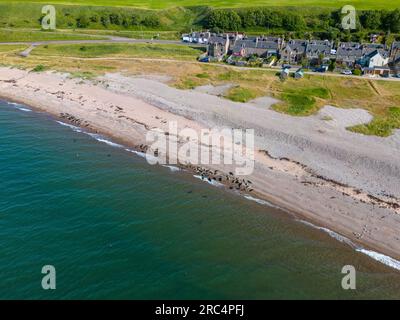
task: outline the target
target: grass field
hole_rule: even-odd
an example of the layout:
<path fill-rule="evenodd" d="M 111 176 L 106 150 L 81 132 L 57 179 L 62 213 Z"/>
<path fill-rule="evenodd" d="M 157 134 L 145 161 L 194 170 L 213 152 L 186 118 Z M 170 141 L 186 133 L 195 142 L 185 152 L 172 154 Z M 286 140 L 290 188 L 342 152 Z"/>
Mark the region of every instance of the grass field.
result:
<path fill-rule="evenodd" d="M 221 8 L 253 7 L 262 6 L 277 6 L 326 7 L 337 8 L 346 5 L 353 5 L 358 9 L 392 9 L 400 7 L 400 0 L 387 1 L 387 0 L 380 1 L 372 0 L 301 0 L 254 0 L 250 1 L 246 0 L 235 0 L 231 1 L 225 0 L 205 0 L 200 2 L 195 0 L 153 0 L 149 1 L 137 0 L 77 0 L 73 1 L 57 0 L 38 0 L 30 1 L 0 0 L 0 2 L 6 3 L 29 2 L 74 5 L 107 6 L 128 6 L 149 9 L 163 9 L 181 6 L 185 7 L 206 6 Z"/>
<path fill-rule="evenodd" d="M 0 42 L 23 42 L 28 41 L 30 42 L 35 41 L 58 40 L 76 40 L 99 39 L 106 39 L 106 37 L 98 36 L 87 36 L 82 34 L 76 33 L 76 34 L 64 32 L 52 32 L 27 30 L 13 29 L 0 29 Z"/>
<path fill-rule="evenodd" d="M 51 45 L 41 46 L 35 49 L 31 54 L 35 56 L 52 56 L 67 57 L 90 58 L 113 57 L 137 57 L 175 59 L 178 58 L 184 60 L 195 60 L 204 51 L 199 48 L 196 48 L 180 45 L 144 44 L 87 44 L 83 45 Z"/>
<path fill-rule="evenodd" d="M 74 34 L 92 35 L 99 36 L 113 36 L 130 38 L 139 39 L 152 39 L 150 38 L 161 40 L 179 40 L 181 37 L 181 33 L 177 31 L 164 31 L 132 30 L 127 31 L 121 30 L 101 30 L 85 29 L 81 30 L 79 29 L 74 30 Z"/>

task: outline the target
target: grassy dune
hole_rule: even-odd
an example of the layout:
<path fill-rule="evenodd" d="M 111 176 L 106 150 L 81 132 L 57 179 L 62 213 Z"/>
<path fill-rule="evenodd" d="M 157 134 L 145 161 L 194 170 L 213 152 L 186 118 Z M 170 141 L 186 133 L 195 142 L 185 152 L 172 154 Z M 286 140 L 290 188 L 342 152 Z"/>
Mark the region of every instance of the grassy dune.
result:
<path fill-rule="evenodd" d="M 195 0 L 158 0 L 154 1 L 132 0 L 77 0 L 73 1 L 57 0 L 36 0 L 32 1 L 22 0 L 23 1 L 15 0 L 0 0 L 0 2 L 9 3 L 26 2 L 47 3 L 73 5 L 107 6 L 128 6 L 149 9 L 163 9 L 181 6 L 187 7 L 194 6 L 207 6 L 219 8 L 253 7 L 260 6 L 279 6 L 324 7 L 337 8 L 348 4 L 353 5 L 359 9 L 392 9 L 400 7 L 400 0 L 386 1 L 362 0 L 305 0 L 301 1 L 297 0 L 251 0 L 253 1 L 241 0 L 228 1 L 226 0 L 205 0 L 200 2 Z"/>

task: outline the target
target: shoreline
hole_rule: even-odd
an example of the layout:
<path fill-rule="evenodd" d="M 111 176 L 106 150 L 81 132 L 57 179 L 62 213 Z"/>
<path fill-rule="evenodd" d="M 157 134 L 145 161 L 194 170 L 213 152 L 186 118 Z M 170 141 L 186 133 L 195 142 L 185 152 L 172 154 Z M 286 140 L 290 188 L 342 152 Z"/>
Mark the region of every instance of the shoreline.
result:
<path fill-rule="evenodd" d="M 362 246 L 365 250 L 373 249 L 378 254 L 382 252 L 389 257 L 395 259 L 400 257 L 397 243 L 390 243 L 390 241 L 383 245 L 376 241 L 372 241 L 368 239 L 354 235 L 355 229 L 351 225 L 352 219 L 344 220 L 324 221 L 323 216 L 313 213 L 309 210 L 304 210 L 304 204 L 300 205 L 297 201 L 300 197 L 295 197 L 290 204 L 284 196 L 280 199 L 273 194 L 268 194 L 268 188 L 260 188 L 263 184 L 256 184 L 260 180 L 260 176 L 251 179 L 256 185 L 253 192 L 248 196 L 261 201 L 266 201 L 276 207 L 293 214 L 296 219 L 301 220 L 310 221 L 321 227 L 337 232 L 348 239 L 352 242 Z M 80 110 L 71 108 L 73 112 L 68 112 L 67 114 L 75 113 L 74 118 L 78 119 L 83 124 L 82 129 L 90 131 L 94 134 L 100 134 L 106 137 L 111 137 L 113 142 L 120 144 L 124 147 L 131 148 L 136 151 L 141 152 L 139 146 L 145 144 L 143 140 L 143 135 L 146 131 L 146 127 L 153 127 L 156 123 L 148 118 L 149 121 L 142 121 L 140 123 L 132 116 L 131 121 L 136 120 L 134 124 L 134 128 L 129 128 L 130 132 L 135 134 L 126 136 L 127 132 L 119 131 L 113 131 L 113 127 L 107 121 L 101 122 L 102 118 L 95 118 L 90 116 L 91 112 L 86 113 L 86 117 L 82 114 L 84 110 Z M 50 105 L 54 102 L 44 96 L 46 102 L 36 98 L 35 88 L 31 88 L 30 96 L 26 94 L 17 99 L 15 93 L 7 91 L 4 86 L 0 88 L 0 95 L 2 99 L 20 104 L 31 106 L 33 110 L 37 110 L 49 114 L 56 119 L 60 120 L 67 123 L 66 119 L 60 116 L 60 106 L 56 107 Z M 182 120 L 181 115 L 172 114 L 153 105 L 151 110 L 162 117 L 171 117 L 184 122 L 183 126 L 188 125 L 198 125 L 198 123 L 189 119 Z M 84 99 L 77 98 L 78 106 L 86 108 L 88 105 L 79 101 Z M 212 169 L 217 169 L 226 174 L 226 169 L 218 167 Z M 144 104 L 143 108 L 148 108 L 150 105 L 142 100 Z M 47 74 L 50 78 L 54 77 L 59 80 L 58 76 L 53 74 L 51 75 Z M 76 81 L 66 78 L 63 80 L 75 83 Z M 274 183 L 274 177 L 271 177 L 270 185 Z M 322 189 L 326 186 L 317 186 L 316 188 Z M 389 210 L 380 207 L 380 211 Z M 17 83 L 10 82 L 11 87 Z M 72 125 L 79 127 L 76 123 L 72 122 Z M 18 70 L 18 72 L 23 72 L 26 76 L 26 72 Z M 18 87 L 17 91 L 25 87 Z M 278 160 L 274 159 L 279 163 L 282 159 Z M 122 101 L 126 98 L 122 96 Z M 84 85 L 91 86 L 89 83 Z M 285 160 L 293 161 L 288 158 Z M 368 207 L 368 204 L 362 204 L 364 205 Z M 142 99 L 132 100 L 139 101 Z M 41 75 L 33 75 L 36 77 Z M 125 122 L 121 122 L 125 126 Z M 358 208 L 354 207 L 355 211 Z M 138 111 L 147 110 L 142 109 Z M 191 171 L 195 174 L 197 172 Z M 248 199 L 250 201 L 256 200 Z M 308 207 L 310 205 L 305 203 Z M 104 90 L 102 87 L 100 90 Z M 125 117 L 131 117 L 129 115 Z M 199 125 L 197 129 L 201 127 Z M 271 157 L 272 159 L 276 157 Z"/>
<path fill-rule="evenodd" d="M 307 220 L 302 220 L 302 218 L 306 219 L 306 217 L 295 213 L 285 208 L 280 207 L 262 198 L 261 194 L 257 195 L 261 198 L 254 197 L 256 194 L 251 195 L 240 192 L 233 192 L 235 196 L 239 196 L 246 200 L 255 202 L 261 206 L 265 206 L 269 208 L 273 208 L 286 214 L 295 222 L 301 223 L 309 227 L 323 232 L 327 234 L 333 239 L 349 246 L 356 252 L 361 253 L 378 262 L 390 268 L 400 271 L 400 261 L 376 251 L 365 248 L 359 243 L 355 243 L 349 239 L 339 234 L 334 231 L 324 227 L 318 226 Z M 91 137 L 97 141 L 104 143 L 112 147 L 123 149 L 124 151 L 133 153 L 142 158 L 146 158 L 146 154 L 138 150 L 132 149 L 127 146 L 108 139 L 109 137 L 97 132 L 91 132 L 83 128 L 70 123 L 61 121 L 64 118 L 58 118 L 50 114 L 46 113 L 49 116 L 60 125 L 65 126 L 78 133 L 88 134 Z M 185 166 L 180 164 L 174 165 L 158 165 L 159 166 L 169 168 L 171 172 L 177 172 L 184 171 L 189 172 L 189 175 L 213 186 L 219 188 L 223 188 L 225 192 L 229 192 L 228 186 L 222 183 L 211 181 L 200 175 L 196 175 L 197 171 L 193 170 L 190 166 Z M 33 111 L 33 110 L 16 107 L 22 111 L 29 112 Z M 13 101 L 13 104 L 25 106 L 25 104 Z M 1 97 L 0 100 L 8 102 L 8 101 Z M 36 108 L 30 106 L 26 106 L 34 109 Z"/>

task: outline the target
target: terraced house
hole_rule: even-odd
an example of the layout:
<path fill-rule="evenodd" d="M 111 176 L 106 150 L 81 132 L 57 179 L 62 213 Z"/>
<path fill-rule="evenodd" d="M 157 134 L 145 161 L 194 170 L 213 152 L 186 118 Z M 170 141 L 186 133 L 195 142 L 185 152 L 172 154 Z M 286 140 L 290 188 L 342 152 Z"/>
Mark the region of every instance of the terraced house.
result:
<path fill-rule="evenodd" d="M 305 59 L 308 41 L 306 40 L 289 40 L 284 47 L 280 53 L 281 60 L 284 62 L 292 64 L 300 64 L 304 57 Z"/>
<path fill-rule="evenodd" d="M 286 64 L 299 65 L 307 62 L 309 66 L 327 66 L 331 60 L 336 61 L 336 65 L 340 68 L 357 69 L 361 69 L 364 74 L 377 75 L 388 77 L 392 74 L 396 75 L 400 73 L 400 42 L 394 42 L 389 49 L 385 44 L 373 43 L 341 42 L 336 48 L 332 42 L 327 40 L 314 40 L 292 39 L 285 42 L 283 38 L 270 36 L 251 37 L 247 37 L 243 34 L 233 33 L 228 34 L 210 35 L 208 42 L 208 48 L 207 53 L 209 61 L 221 61 L 224 56 L 229 56 L 228 63 L 234 61 L 236 65 L 246 65 L 248 58 L 255 56 L 266 59 L 275 56 L 280 59 L 280 64 Z"/>
<path fill-rule="evenodd" d="M 227 34 L 223 36 L 221 35 L 215 35 L 210 37 L 207 48 L 207 54 L 209 58 L 210 61 L 221 61 L 225 55 L 227 55 L 229 51 L 230 41 L 229 35 Z"/>
<path fill-rule="evenodd" d="M 334 57 L 334 51 L 332 51 L 333 45 L 333 43 L 327 40 L 312 40 L 307 44 L 306 48 L 306 52 L 305 54 L 308 61 L 311 65 L 326 63 L 332 58 L 330 57 Z"/>
<path fill-rule="evenodd" d="M 337 64 L 348 68 L 353 68 L 356 62 L 357 61 L 361 59 L 363 55 L 363 51 L 362 46 L 360 43 L 350 42 L 343 42 L 341 43 L 340 43 L 337 50 L 336 59 Z"/>
<path fill-rule="evenodd" d="M 232 53 L 234 56 L 247 57 L 254 55 L 267 58 L 273 55 L 278 56 L 279 51 L 282 45 L 283 41 L 280 37 L 255 37 L 253 38 L 248 38 L 236 40 L 232 42 Z"/>

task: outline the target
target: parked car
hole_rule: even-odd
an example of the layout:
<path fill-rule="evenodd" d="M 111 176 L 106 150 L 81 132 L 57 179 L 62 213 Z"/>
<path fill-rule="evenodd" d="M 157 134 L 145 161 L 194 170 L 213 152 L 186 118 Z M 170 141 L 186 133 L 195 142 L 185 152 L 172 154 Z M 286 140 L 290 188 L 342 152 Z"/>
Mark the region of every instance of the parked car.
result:
<path fill-rule="evenodd" d="M 319 67 L 312 70 L 315 72 L 325 73 L 327 70 L 327 69 L 323 67 Z"/>
<path fill-rule="evenodd" d="M 341 72 L 341 74 L 346 75 L 352 75 L 352 71 L 348 69 L 344 70 Z"/>
<path fill-rule="evenodd" d="M 288 64 L 283 64 L 282 67 L 282 69 L 290 69 L 292 66 Z"/>

